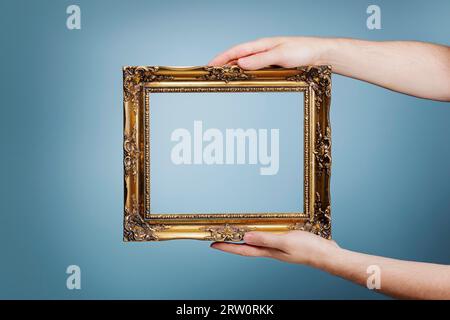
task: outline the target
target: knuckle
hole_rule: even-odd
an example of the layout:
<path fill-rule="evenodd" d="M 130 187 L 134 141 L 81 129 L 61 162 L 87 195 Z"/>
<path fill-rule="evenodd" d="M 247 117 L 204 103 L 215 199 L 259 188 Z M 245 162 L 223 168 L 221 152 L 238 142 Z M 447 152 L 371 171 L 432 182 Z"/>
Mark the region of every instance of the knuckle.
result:
<path fill-rule="evenodd" d="M 291 245 L 291 242 L 287 239 L 284 237 L 280 237 L 278 244 L 279 244 L 279 248 L 284 249 L 290 249 Z"/>
<path fill-rule="evenodd" d="M 263 250 L 261 254 L 262 257 L 266 257 L 269 258 L 273 257 L 272 253 L 268 250 Z"/>
<path fill-rule="evenodd" d="M 250 248 L 241 248 L 243 249 L 239 250 L 238 254 L 242 256 L 251 256 L 253 255 L 251 250 L 248 249 Z"/>
<path fill-rule="evenodd" d="M 263 246 L 266 246 L 270 244 L 270 242 L 268 238 L 264 237 L 260 237 L 258 242 Z"/>

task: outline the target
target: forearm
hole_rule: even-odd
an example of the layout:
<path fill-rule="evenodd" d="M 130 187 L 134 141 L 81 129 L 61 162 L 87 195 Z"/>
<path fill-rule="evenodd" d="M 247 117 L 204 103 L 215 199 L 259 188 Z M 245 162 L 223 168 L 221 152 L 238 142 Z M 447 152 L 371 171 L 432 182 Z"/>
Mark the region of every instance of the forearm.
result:
<path fill-rule="evenodd" d="M 380 267 L 381 287 L 378 291 L 391 296 L 399 298 L 416 299 L 450 299 L 450 266 L 426 263 L 404 261 L 358 253 L 336 247 L 336 248 L 329 252 L 326 257 L 317 260 L 314 266 L 334 275 L 344 278 L 366 287 L 367 279 L 371 275 L 367 273 L 367 268 L 372 265 Z"/>
<path fill-rule="evenodd" d="M 320 63 L 333 65 L 333 72 L 346 76 L 372 83 L 389 89 L 423 98 L 450 101 L 450 47 L 421 42 L 403 41 L 376 42 L 350 39 L 324 39 L 324 48 Z"/>

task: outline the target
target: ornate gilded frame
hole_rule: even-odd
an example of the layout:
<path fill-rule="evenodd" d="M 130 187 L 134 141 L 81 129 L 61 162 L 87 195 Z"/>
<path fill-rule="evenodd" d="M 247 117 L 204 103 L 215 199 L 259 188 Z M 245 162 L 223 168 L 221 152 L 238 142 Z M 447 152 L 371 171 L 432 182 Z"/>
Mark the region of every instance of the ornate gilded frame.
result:
<path fill-rule="evenodd" d="M 211 67 L 174 67 L 128 66 L 123 68 L 124 132 L 123 148 L 124 152 L 124 241 L 151 241 L 175 239 L 194 239 L 214 241 L 241 241 L 245 232 L 252 230 L 272 232 L 285 232 L 291 230 L 306 230 L 328 239 L 331 237 L 330 193 L 331 153 L 331 131 L 329 117 L 331 90 L 331 66 L 305 66 L 294 68 L 272 68 L 255 71 L 245 71 L 237 66 Z M 153 92 L 297 92 L 304 92 L 304 213 L 220 214 L 150 214 L 150 158 L 149 129 L 150 124 L 149 95 Z"/>

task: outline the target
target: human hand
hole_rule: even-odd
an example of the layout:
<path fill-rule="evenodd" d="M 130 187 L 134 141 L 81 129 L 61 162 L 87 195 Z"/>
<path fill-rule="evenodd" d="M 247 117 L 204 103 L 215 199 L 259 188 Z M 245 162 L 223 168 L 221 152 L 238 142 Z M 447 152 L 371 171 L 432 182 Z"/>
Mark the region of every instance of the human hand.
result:
<path fill-rule="evenodd" d="M 393 297 L 416 299 L 450 299 L 450 266 L 417 262 L 404 261 L 370 255 L 342 249 L 333 241 L 324 239 L 311 233 L 303 231 L 291 231 L 283 234 L 275 234 L 263 232 L 247 232 L 244 236 L 244 244 L 238 244 L 219 242 L 213 243 L 211 247 L 219 250 L 244 256 L 257 257 L 268 257 L 287 262 L 307 265 L 349 280 L 363 286 L 367 285 L 370 274 L 368 274 L 369 267 L 378 266 L 383 276 L 383 285 L 378 290 Z"/>
<path fill-rule="evenodd" d="M 254 70 L 273 65 L 284 67 L 295 67 L 303 65 L 315 65 L 326 64 L 325 55 L 332 43 L 330 39 L 320 38 L 298 37 L 274 37 L 272 38 L 264 38 L 235 46 L 218 55 L 208 63 L 212 66 L 220 66 L 228 64 L 237 64 L 242 68 L 248 70 Z"/>
<path fill-rule="evenodd" d="M 304 264 L 309 266 L 318 267 L 322 266 L 326 260 L 335 256 L 341 248 L 333 241 L 324 239 L 314 234 L 303 231 L 292 231 L 282 234 L 276 234 L 264 232 L 247 232 L 244 236 L 244 244 L 238 244 L 219 242 L 213 243 L 210 247 L 223 251 L 244 256 L 259 257 L 268 257 L 291 263 Z"/>
<path fill-rule="evenodd" d="M 236 64 L 246 70 L 254 70 L 274 65 L 288 68 L 309 65 L 331 65 L 334 73 L 368 82 L 396 91 L 422 98 L 446 101 L 450 101 L 450 92 L 449 88 L 450 78 L 450 46 L 427 43 L 408 41 L 387 41 L 379 42 L 340 38 L 288 37 L 274 37 L 272 38 L 264 38 L 235 46 L 218 55 L 209 62 L 210 66 L 222 66 L 228 64 Z"/>

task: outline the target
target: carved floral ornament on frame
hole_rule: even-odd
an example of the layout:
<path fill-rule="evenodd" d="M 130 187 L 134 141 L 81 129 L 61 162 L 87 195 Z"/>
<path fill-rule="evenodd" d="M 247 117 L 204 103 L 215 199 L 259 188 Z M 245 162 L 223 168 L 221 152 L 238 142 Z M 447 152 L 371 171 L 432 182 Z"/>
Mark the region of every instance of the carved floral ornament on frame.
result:
<path fill-rule="evenodd" d="M 124 190 L 124 220 L 123 231 L 124 241 L 151 241 L 181 239 L 194 239 L 212 241 L 241 241 L 245 233 L 252 230 L 280 233 L 292 230 L 304 230 L 331 239 L 330 177 L 331 173 L 331 129 L 329 115 L 331 92 L 331 66 L 305 66 L 294 68 L 271 68 L 254 71 L 246 71 L 236 66 L 210 67 L 176 67 L 128 66 L 123 68 L 124 133 L 123 150 Z M 183 214 L 179 213 L 163 214 L 150 212 L 150 138 L 149 95 L 157 92 L 172 93 L 192 93 L 225 92 L 229 94 L 241 92 L 296 92 L 304 94 L 304 122 L 303 126 L 304 138 L 303 166 L 304 170 L 303 185 L 303 212 L 293 213 L 268 212 L 260 213 L 201 213 Z"/>

